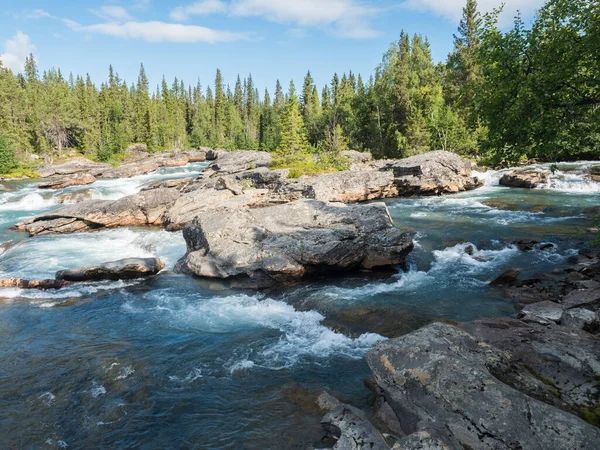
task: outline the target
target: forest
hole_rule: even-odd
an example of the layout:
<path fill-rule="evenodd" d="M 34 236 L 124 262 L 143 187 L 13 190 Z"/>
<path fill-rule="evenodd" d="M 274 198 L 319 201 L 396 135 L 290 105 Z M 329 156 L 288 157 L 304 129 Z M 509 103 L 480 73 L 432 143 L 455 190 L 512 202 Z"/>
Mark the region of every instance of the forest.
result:
<path fill-rule="evenodd" d="M 0 174 L 29 167 L 35 156 L 61 155 L 65 148 L 73 149 L 94 160 L 118 163 L 131 144 L 145 144 L 149 151 L 203 147 L 234 149 L 258 149 L 276 152 L 275 166 L 299 167 L 301 173 L 339 168 L 345 163 L 338 157 L 343 149 L 370 151 L 378 158 L 400 158 L 439 148 L 463 154 L 489 165 L 509 164 L 525 158 L 547 161 L 599 158 L 600 149 L 600 6 L 596 0 L 548 0 L 528 25 L 518 15 L 508 29 L 499 26 L 499 10 L 481 16 L 476 0 L 467 0 L 451 53 L 445 62 L 434 63 L 427 38 L 401 32 L 398 41 L 391 44 L 380 64 L 367 79 L 353 72 L 334 74 L 330 84 L 318 89 L 308 71 L 300 86 L 284 85 L 278 80 L 273 91 L 258 91 L 250 75 L 227 85 L 219 69 L 211 85 L 188 85 L 178 78 L 151 88 L 142 64 L 136 82 L 125 82 L 111 66 L 106 81 L 97 86 L 88 76 L 63 74 L 58 68 L 39 73 L 33 54 L 27 58 L 23 73 L 14 73 L 0 65 Z"/>

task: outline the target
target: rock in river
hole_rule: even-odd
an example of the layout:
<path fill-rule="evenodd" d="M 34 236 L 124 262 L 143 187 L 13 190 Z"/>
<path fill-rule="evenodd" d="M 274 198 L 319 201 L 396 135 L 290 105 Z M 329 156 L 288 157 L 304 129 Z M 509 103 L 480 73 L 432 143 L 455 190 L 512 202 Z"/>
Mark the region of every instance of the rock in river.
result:
<path fill-rule="evenodd" d="M 73 186 L 78 186 L 90 184 L 96 182 L 96 177 L 88 173 L 77 173 L 65 178 L 63 178 L 50 182 L 38 185 L 39 189 L 61 189 Z"/>
<path fill-rule="evenodd" d="M 500 185 L 509 187 L 524 188 L 534 188 L 541 184 L 545 184 L 548 178 L 548 174 L 544 172 L 533 170 L 518 170 L 504 175 L 500 180 Z"/>
<path fill-rule="evenodd" d="M 189 252 L 180 263 L 181 269 L 202 277 L 233 280 L 249 287 L 264 287 L 287 281 L 300 279 L 306 276 L 359 269 L 370 269 L 404 263 L 407 255 L 413 248 L 412 238 L 395 227 L 384 204 L 373 204 L 361 206 L 347 206 L 310 200 L 300 200 L 292 203 L 260 209 L 243 209 L 203 215 L 183 230 Z"/>
<path fill-rule="evenodd" d="M 499 350 L 477 339 L 459 328 L 447 324 L 435 323 L 407 335 L 381 343 L 368 353 L 367 360 L 386 399 L 396 414 L 404 432 L 408 434 L 437 428 L 438 436 L 450 450 L 467 448 L 487 450 L 509 449 L 538 450 L 597 449 L 600 441 L 600 430 L 575 415 L 527 395 L 514 387 L 527 384 L 535 386 L 544 384 L 525 368 L 513 363 L 507 352 Z"/>
<path fill-rule="evenodd" d="M 56 273 L 56 280 L 61 281 L 79 282 L 86 281 L 117 280 L 126 280 L 146 277 L 157 274 L 165 267 L 164 263 L 158 258 L 130 258 L 122 260 L 91 266 L 69 270 L 60 271 Z"/>

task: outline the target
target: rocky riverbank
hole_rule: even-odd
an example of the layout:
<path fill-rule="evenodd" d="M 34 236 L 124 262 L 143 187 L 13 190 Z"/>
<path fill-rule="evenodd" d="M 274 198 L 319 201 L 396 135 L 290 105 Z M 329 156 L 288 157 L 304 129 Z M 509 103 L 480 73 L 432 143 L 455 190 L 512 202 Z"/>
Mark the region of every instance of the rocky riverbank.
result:
<path fill-rule="evenodd" d="M 337 440 L 334 449 L 505 449 L 597 449 L 600 441 L 600 250 L 582 249 L 579 255 L 571 258 L 572 267 L 524 280 L 519 279 L 520 270 L 511 270 L 499 277 L 500 282 L 490 283 L 490 289 L 499 290 L 508 298 L 514 299 L 520 312 L 518 318 L 495 317 L 467 323 L 434 323 L 404 336 L 382 342 L 367 354 L 367 361 L 375 377 L 371 386 L 376 394 L 373 425 L 364 413 L 333 400 L 322 421 L 327 435 Z"/>

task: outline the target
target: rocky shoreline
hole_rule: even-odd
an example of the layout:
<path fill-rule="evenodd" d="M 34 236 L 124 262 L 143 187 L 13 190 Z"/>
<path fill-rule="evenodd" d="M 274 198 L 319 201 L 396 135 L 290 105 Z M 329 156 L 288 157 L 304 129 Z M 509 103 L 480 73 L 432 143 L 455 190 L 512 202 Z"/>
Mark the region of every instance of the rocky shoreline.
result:
<path fill-rule="evenodd" d="M 437 322 L 401 337 L 381 342 L 366 357 L 374 378 L 368 383 L 377 395 L 372 417 L 337 402 L 324 417 L 322 422 L 327 436 L 338 440 L 333 449 L 394 449 L 398 450 L 435 449 L 597 449 L 600 440 L 600 250 L 582 249 L 579 255 L 570 259 L 571 267 L 523 280 L 519 279 L 520 270 L 513 270 L 501 275 L 502 283 L 490 282 L 490 289 L 501 290 L 504 297 L 514 300 L 520 312 L 518 318 L 496 317 L 465 323 Z"/>

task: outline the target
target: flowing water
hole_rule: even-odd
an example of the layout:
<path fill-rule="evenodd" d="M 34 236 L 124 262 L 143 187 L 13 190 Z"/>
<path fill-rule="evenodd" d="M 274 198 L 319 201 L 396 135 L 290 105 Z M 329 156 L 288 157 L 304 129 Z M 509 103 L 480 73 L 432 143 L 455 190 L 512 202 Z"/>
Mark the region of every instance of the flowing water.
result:
<path fill-rule="evenodd" d="M 160 256 L 168 266 L 165 272 L 150 280 L 76 285 L 57 292 L 22 291 L 16 288 L 0 288 L 0 448 L 117 448 L 304 449 L 314 442 L 320 433 L 319 416 L 313 406 L 315 393 L 326 390 L 359 407 L 369 409 L 371 394 L 361 381 L 370 374 L 362 355 L 382 339 L 404 334 L 436 319 L 469 320 L 491 315 L 514 315 L 513 304 L 495 296 L 486 283 L 508 268 L 523 267 L 526 275 L 563 265 L 579 243 L 589 239 L 586 209 L 600 205 L 600 184 L 586 179 L 581 170 L 592 163 L 562 164 L 546 186 L 532 191 L 497 187 L 501 172 L 478 174 L 488 184 L 475 191 L 449 196 L 386 201 L 396 225 L 414 234 L 416 246 L 409 258 L 410 270 L 387 277 L 366 273 L 304 283 L 286 289 L 261 292 L 228 290 L 219 285 L 170 272 L 186 248 L 181 234 L 152 229 L 118 229 L 93 233 L 29 239 L 6 229 L 20 220 L 57 207 L 60 194 L 85 190 L 95 199 L 117 199 L 163 179 L 197 175 L 206 164 L 196 164 L 124 180 L 102 180 L 88 186 L 48 192 L 37 189 L 35 183 L 6 183 L 18 189 L 0 196 L 0 277 L 51 278 L 57 270 L 130 257 Z M 509 242 L 525 238 L 556 244 L 552 250 L 522 252 Z"/>

